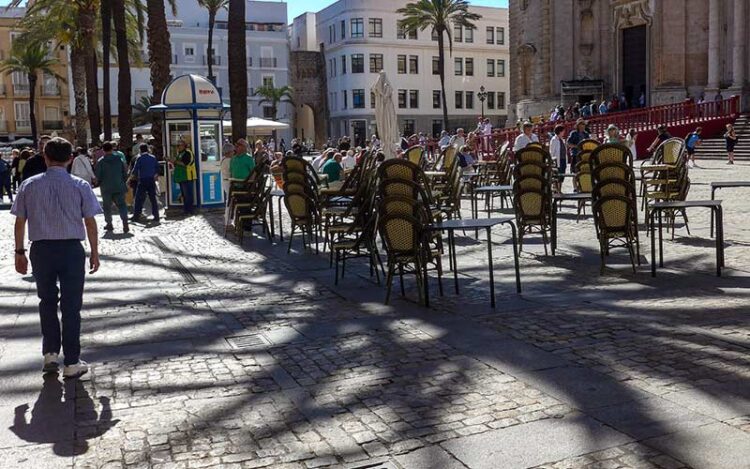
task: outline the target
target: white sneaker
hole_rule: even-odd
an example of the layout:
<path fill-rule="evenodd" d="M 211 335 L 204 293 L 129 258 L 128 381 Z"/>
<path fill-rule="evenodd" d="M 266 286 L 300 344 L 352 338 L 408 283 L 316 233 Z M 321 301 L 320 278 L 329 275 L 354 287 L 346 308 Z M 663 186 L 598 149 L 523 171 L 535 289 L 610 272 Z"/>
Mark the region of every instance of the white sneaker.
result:
<path fill-rule="evenodd" d="M 79 360 L 76 364 L 65 366 L 63 374 L 63 378 L 77 378 L 83 375 L 88 372 L 89 368 L 87 363 L 81 360 Z"/>
<path fill-rule="evenodd" d="M 44 360 L 43 371 L 46 375 L 46 373 L 55 373 L 59 372 L 59 357 L 57 353 L 48 353 L 44 355 Z"/>

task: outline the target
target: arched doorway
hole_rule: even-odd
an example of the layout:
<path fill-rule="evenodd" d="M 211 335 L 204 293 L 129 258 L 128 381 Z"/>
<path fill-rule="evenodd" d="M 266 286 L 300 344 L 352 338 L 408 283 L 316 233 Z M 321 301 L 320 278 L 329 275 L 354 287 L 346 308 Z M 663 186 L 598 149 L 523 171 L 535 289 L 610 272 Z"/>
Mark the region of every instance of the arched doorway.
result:
<path fill-rule="evenodd" d="M 315 140 L 315 114 L 313 108 L 307 104 L 300 104 L 297 108 L 295 127 L 295 137 L 302 139 L 306 142 Z"/>

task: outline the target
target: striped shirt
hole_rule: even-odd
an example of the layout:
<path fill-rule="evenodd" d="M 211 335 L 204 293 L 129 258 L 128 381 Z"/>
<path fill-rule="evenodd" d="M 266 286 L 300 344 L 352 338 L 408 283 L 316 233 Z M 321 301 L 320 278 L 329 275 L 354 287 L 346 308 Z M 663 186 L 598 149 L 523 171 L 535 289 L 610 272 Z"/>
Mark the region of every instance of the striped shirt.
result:
<path fill-rule="evenodd" d="M 28 222 L 29 241 L 51 240 L 85 239 L 85 228 L 82 220 L 102 213 L 101 207 L 90 185 L 85 181 L 67 173 L 65 168 L 56 166 L 48 168 L 46 172 L 25 180 L 21 185 L 10 212 L 15 216 L 26 218 Z"/>

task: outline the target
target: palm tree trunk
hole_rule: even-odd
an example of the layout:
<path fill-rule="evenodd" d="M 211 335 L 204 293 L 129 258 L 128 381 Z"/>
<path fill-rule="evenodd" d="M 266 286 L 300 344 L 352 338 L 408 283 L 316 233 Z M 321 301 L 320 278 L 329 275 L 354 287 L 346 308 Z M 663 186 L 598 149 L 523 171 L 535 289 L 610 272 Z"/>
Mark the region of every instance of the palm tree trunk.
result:
<path fill-rule="evenodd" d="M 167 26 L 164 0 L 147 0 L 147 14 L 148 44 L 150 68 L 150 78 L 153 91 L 152 104 L 160 104 L 162 92 L 171 79 L 170 71 L 171 51 L 170 35 Z M 155 116 L 151 132 L 156 142 L 156 156 L 161 159 L 164 155 L 163 142 L 162 116 Z"/>
<path fill-rule="evenodd" d="M 208 58 L 208 78 L 212 83 L 216 84 L 214 75 L 213 74 L 213 56 L 214 58 L 213 49 L 213 34 L 215 23 L 216 13 L 213 9 L 209 9 L 209 21 L 207 58 Z"/>
<path fill-rule="evenodd" d="M 74 99 L 75 118 L 74 120 L 76 145 L 85 148 L 87 143 L 86 124 L 87 126 L 86 101 L 86 71 L 84 59 L 84 53 L 80 44 L 75 44 L 71 49 L 71 70 Z"/>
<path fill-rule="evenodd" d="M 28 75 L 29 87 L 30 91 L 29 92 L 30 120 L 31 132 L 31 138 L 34 143 L 33 145 L 35 149 L 37 146 L 37 125 L 35 109 L 36 89 L 37 77 L 35 73 L 29 73 Z"/>
<path fill-rule="evenodd" d="M 103 119 L 104 139 L 107 141 L 112 140 L 112 118 L 110 96 L 110 58 L 111 44 L 112 22 L 112 10 L 111 1 L 104 0 L 99 4 L 101 5 L 100 12 L 102 27 L 102 58 L 103 80 Z"/>
<path fill-rule="evenodd" d="M 127 33 L 125 15 L 125 5 L 124 0 L 112 0 L 112 9 L 116 40 L 118 64 L 118 129 L 121 143 L 120 148 L 126 155 L 131 156 L 130 152 L 133 140 L 133 131 L 131 95 L 131 76 L 129 60 L 128 40 Z"/>
<path fill-rule="evenodd" d="M 246 122 L 247 116 L 247 68 L 245 26 L 245 0 L 230 0 L 229 4 L 228 27 L 228 65 L 232 127 L 232 140 L 236 141 L 241 138 L 246 138 L 247 134 Z"/>
<path fill-rule="evenodd" d="M 443 114 L 443 130 L 449 131 L 448 120 L 448 111 L 445 87 L 445 56 L 443 30 L 441 28 L 438 32 L 438 42 L 439 74 L 441 86 L 441 91 Z"/>
<path fill-rule="evenodd" d="M 83 58 L 86 80 L 86 103 L 92 144 L 96 145 L 100 142 L 101 127 L 97 77 L 97 60 L 95 52 L 95 44 L 94 37 L 96 12 L 93 10 L 81 10 L 80 14 L 79 21 L 83 35 Z"/>

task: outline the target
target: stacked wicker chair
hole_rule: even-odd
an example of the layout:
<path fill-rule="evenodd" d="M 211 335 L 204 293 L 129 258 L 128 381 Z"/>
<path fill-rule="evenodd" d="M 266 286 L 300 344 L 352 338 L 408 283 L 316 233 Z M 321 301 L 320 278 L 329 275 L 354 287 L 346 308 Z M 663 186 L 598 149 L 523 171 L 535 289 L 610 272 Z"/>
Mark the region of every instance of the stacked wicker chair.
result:
<path fill-rule="evenodd" d="M 668 170 L 648 170 L 641 167 L 641 184 L 642 204 L 646 211 L 646 219 L 648 219 L 648 203 L 654 201 L 682 201 L 686 200 L 690 187 L 690 181 L 684 141 L 678 138 L 672 138 L 663 142 L 657 149 L 650 163 L 665 166 Z M 673 238 L 676 215 L 676 211 L 670 211 L 668 214 Z M 684 219 L 686 229 L 689 235 L 688 219 L 684 210 L 679 211 Z"/>
<path fill-rule="evenodd" d="M 513 191 L 514 206 L 519 233 L 520 248 L 522 249 L 524 235 L 537 232 L 542 235 L 545 251 L 547 255 L 548 234 L 551 228 L 552 181 L 552 159 L 550 155 L 545 149 L 533 146 L 524 148 L 516 153 L 516 164 L 513 171 L 514 176 Z"/>
<path fill-rule="evenodd" d="M 618 144 L 602 144 L 591 152 L 590 162 L 593 185 L 592 194 L 592 202 L 596 231 L 600 246 L 601 273 L 605 268 L 605 259 L 612 247 L 625 247 L 628 251 L 634 273 L 636 260 L 640 263 L 635 177 L 632 168 L 632 155 L 628 147 Z"/>
<path fill-rule="evenodd" d="M 250 229 L 254 226 L 261 226 L 265 234 L 270 238 L 270 231 L 267 216 L 267 209 L 270 197 L 270 192 L 273 187 L 273 182 L 269 174 L 269 170 L 267 161 L 257 165 L 245 181 L 233 183 L 230 187 L 228 201 L 229 213 L 235 228 L 235 233 L 242 244 L 246 229 Z"/>
<path fill-rule="evenodd" d="M 424 293 L 426 288 L 428 264 L 433 264 L 438 275 L 440 291 L 442 295 L 442 282 L 441 243 L 439 234 L 430 234 L 426 229 L 440 213 L 433 200 L 425 175 L 417 165 L 407 160 L 389 160 L 380 165 L 377 171 L 377 226 L 387 254 L 386 295 L 385 304 L 389 302 L 394 274 L 398 271 L 402 293 L 404 293 L 403 273 L 413 273 L 416 277 L 420 300 L 425 302 Z"/>
<path fill-rule="evenodd" d="M 303 158 L 295 157 L 286 157 L 282 161 L 284 188 L 284 201 L 291 220 L 291 232 L 289 238 L 288 252 L 290 252 L 295 232 L 299 229 L 302 236 L 303 248 L 307 248 L 315 233 L 315 248 L 318 253 L 318 237 L 321 218 L 320 213 L 319 180 L 312 166 Z"/>

